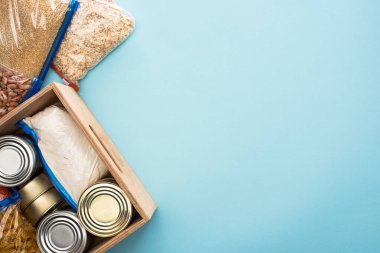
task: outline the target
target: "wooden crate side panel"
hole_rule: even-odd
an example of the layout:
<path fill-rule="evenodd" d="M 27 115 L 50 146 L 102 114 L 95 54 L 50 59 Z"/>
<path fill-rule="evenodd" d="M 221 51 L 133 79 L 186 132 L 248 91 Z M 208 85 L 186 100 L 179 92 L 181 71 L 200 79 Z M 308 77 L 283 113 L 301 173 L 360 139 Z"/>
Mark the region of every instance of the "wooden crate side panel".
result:
<path fill-rule="evenodd" d="M 93 248 L 89 250 L 89 253 L 100 253 L 105 252 L 127 237 L 133 233 L 147 223 L 147 221 L 142 219 L 140 219 L 140 220 L 127 227 L 128 228 L 122 231 L 122 232 L 111 238 L 97 245 Z"/>
<path fill-rule="evenodd" d="M 151 217 L 156 207 L 149 195 L 145 190 L 140 182 L 123 158 L 114 145 L 110 142 L 108 137 L 93 117 L 85 104 L 75 92 L 71 93 L 72 89 L 58 84 L 54 84 L 46 87 L 37 94 L 16 108 L 4 117 L 0 119 L 0 135 L 15 133 L 19 129 L 14 125 L 20 120 L 33 115 L 50 105 L 60 102 L 64 105 L 75 121 L 85 134 L 97 152 L 111 169 L 113 175 L 121 186 L 127 193 L 135 207 L 141 216 L 138 220 L 133 223 L 123 231 L 117 235 L 100 243 L 88 251 L 95 253 L 104 252 L 112 247 L 144 225 Z M 97 145 L 103 140 L 106 140 L 103 149 Z M 88 129 L 84 126 L 88 124 Z M 82 121 L 87 123 L 81 124 Z"/>
<path fill-rule="evenodd" d="M 7 134 L 11 134 L 17 131 L 16 123 L 20 120 L 33 115 L 48 106 L 57 102 L 58 102 L 58 98 L 52 89 L 52 87 L 46 87 L 34 96 L 15 108 L 15 109 L 0 119 L 0 131 L 1 135 Z"/>
<path fill-rule="evenodd" d="M 75 91 L 70 87 L 57 84 L 53 84 L 53 88 L 62 103 L 78 125 L 85 134 L 110 171 L 112 175 L 120 185 L 120 186 L 126 193 L 139 214 L 145 219 L 149 220 L 153 214 L 156 208 L 156 206 L 152 199 L 142 184 L 118 150 L 103 129 L 99 124 L 83 101 Z M 72 104 L 76 107 L 71 107 Z"/>

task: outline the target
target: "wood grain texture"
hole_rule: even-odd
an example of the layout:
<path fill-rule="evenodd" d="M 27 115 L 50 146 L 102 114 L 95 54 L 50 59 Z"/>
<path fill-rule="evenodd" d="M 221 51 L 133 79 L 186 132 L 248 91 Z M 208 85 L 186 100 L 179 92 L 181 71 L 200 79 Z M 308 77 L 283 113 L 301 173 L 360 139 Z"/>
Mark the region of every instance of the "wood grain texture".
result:
<path fill-rule="evenodd" d="M 52 83 L 46 87 L 37 94 L 0 119 L 0 135 L 13 134 L 19 130 L 15 124 L 20 120 L 33 115 L 50 105 L 60 102 L 65 108 L 78 126 L 83 132 L 96 152 L 106 165 L 110 173 L 130 199 L 134 207 L 138 214 L 138 218 L 131 225 L 114 237 L 108 238 L 88 250 L 90 252 L 95 253 L 104 252 L 141 227 L 149 221 L 156 209 L 156 206 L 152 199 L 121 154 L 109 138 L 83 101 L 77 93 L 70 87 L 56 83 Z"/>
<path fill-rule="evenodd" d="M 98 244 L 94 247 L 88 250 L 88 252 L 93 253 L 98 253 L 105 252 L 127 237 L 147 223 L 147 221 L 142 219 L 141 219 L 128 226 L 127 228 L 117 235 L 102 242 Z"/>
<path fill-rule="evenodd" d="M 112 175 L 130 199 L 138 213 L 145 219 L 149 220 L 152 216 L 156 208 L 156 206 L 152 199 L 142 184 L 118 150 L 82 100 L 76 92 L 70 87 L 53 83 L 52 87 L 59 99 L 75 121 L 87 137 L 95 150 L 106 165 Z"/>
<path fill-rule="evenodd" d="M 13 110 L 0 119 L 0 131 L 1 135 L 13 133 L 19 128 L 15 124 L 20 120 L 33 115 L 44 108 L 57 102 L 58 102 L 58 98 L 54 92 L 51 87 L 42 90 L 30 99 L 18 106 Z"/>

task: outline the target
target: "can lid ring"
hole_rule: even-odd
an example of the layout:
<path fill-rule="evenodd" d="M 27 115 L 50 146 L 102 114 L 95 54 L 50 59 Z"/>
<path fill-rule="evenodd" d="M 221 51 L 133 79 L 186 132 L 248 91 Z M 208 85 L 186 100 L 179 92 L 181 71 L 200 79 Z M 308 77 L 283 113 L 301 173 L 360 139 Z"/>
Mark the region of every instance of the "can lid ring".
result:
<path fill-rule="evenodd" d="M 87 231 L 99 237 L 109 237 L 117 234 L 125 228 L 129 223 L 132 217 L 132 204 L 126 195 L 118 186 L 113 183 L 107 182 L 103 182 L 92 186 L 83 193 L 79 201 L 78 208 L 78 216 Z M 106 205 L 108 209 L 102 208 L 99 208 L 103 210 L 95 210 L 97 205 L 93 204 L 99 199 L 103 199 L 108 198 L 113 199 L 114 204 L 110 205 Z M 99 211 L 102 214 L 97 215 Z M 108 218 L 101 219 L 106 216 Z M 109 209 L 111 205 L 113 208 Z M 105 215 L 102 218 L 101 215 Z"/>
<path fill-rule="evenodd" d="M 37 160 L 37 155 L 35 150 L 32 144 L 26 139 L 22 137 L 11 135 L 0 137 L 0 154 L 2 150 L 3 151 L 13 155 L 17 154 L 20 161 L 19 162 L 18 169 L 16 169 L 14 173 L 10 173 L 0 168 L 0 185 L 8 187 L 12 187 L 17 186 L 23 183 L 30 178 L 33 173 L 34 173 Z M 2 160 L 6 163 L 8 161 Z M 11 153 L 8 151 L 12 151 Z"/>
<path fill-rule="evenodd" d="M 57 211 L 50 214 L 43 219 L 38 227 L 37 232 L 37 239 L 38 245 L 41 251 L 46 253 L 61 252 L 83 252 L 86 247 L 88 239 L 87 234 L 85 228 L 81 224 L 74 212 L 68 211 Z"/>

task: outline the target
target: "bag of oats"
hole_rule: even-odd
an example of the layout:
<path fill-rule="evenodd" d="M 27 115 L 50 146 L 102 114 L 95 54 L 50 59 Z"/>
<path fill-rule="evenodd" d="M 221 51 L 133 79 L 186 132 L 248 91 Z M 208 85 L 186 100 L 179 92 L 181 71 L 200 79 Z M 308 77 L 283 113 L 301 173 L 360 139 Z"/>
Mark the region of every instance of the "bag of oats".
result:
<path fill-rule="evenodd" d="M 94 67 L 115 48 L 125 40 L 133 30 L 135 25 L 134 18 L 117 5 L 111 0 L 82 0 L 80 5 L 74 17 L 56 56 L 53 62 L 53 68 L 63 79 L 74 87 L 78 84 L 78 80 L 82 79 L 87 73 L 90 70 Z"/>

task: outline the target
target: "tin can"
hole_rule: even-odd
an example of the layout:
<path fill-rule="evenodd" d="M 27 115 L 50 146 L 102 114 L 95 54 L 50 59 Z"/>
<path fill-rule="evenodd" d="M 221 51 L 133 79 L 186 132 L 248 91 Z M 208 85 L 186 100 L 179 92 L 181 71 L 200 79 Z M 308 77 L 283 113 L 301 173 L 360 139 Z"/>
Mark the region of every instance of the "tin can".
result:
<path fill-rule="evenodd" d="M 19 136 L 11 135 L 0 137 L 0 185 L 7 187 L 13 187 L 18 186 L 24 183 L 29 180 L 36 170 L 37 157 L 37 153 L 32 144 L 29 140 L 23 137 Z"/>
<path fill-rule="evenodd" d="M 75 213 L 71 211 L 55 211 L 42 219 L 37 229 L 37 242 L 40 250 L 44 253 L 62 253 L 66 252 L 75 253 L 80 253 L 84 252 L 87 246 L 89 240 L 85 228 L 81 224 Z"/>
<path fill-rule="evenodd" d="M 23 211 L 24 214 L 27 219 L 34 225 L 36 225 L 41 219 L 43 217 L 52 211 L 56 209 L 63 199 L 62 198 L 59 194 L 54 187 L 53 187 L 33 200 Z"/>
<path fill-rule="evenodd" d="M 43 194 L 52 188 L 53 188 L 53 185 L 45 174 L 41 173 L 41 174 L 35 177 L 30 181 L 25 184 L 21 189 L 20 187 L 19 194 L 20 194 L 22 199 L 21 200 L 20 207 L 23 212 L 35 199 L 36 199 L 41 195 Z"/>
<path fill-rule="evenodd" d="M 133 212 L 132 204 L 124 192 L 113 181 L 103 180 L 98 183 L 88 188 L 80 197 L 78 205 L 78 217 L 88 232 L 99 237 L 109 237 L 117 234 L 127 227 L 131 220 Z"/>

